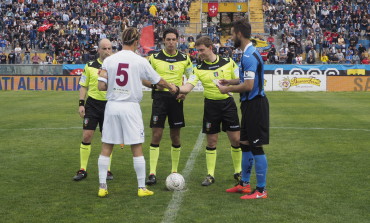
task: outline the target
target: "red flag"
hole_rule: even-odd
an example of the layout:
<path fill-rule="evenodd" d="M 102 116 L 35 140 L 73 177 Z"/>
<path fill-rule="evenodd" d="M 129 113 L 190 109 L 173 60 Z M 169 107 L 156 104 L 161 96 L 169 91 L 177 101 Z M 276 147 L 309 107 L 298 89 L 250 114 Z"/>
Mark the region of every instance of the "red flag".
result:
<path fill-rule="evenodd" d="M 140 40 L 140 44 L 142 48 L 143 48 L 145 53 L 146 53 L 152 49 L 153 47 L 154 49 L 154 30 L 153 25 L 149 25 L 144 27 L 143 26 Z"/>
<path fill-rule="evenodd" d="M 52 24 L 45 24 L 47 25 L 43 25 L 38 28 L 39 33 L 40 32 L 44 32 L 50 28 L 50 27 L 54 25 Z"/>
<path fill-rule="evenodd" d="M 208 13 L 209 17 L 216 17 L 218 13 L 218 3 L 208 3 Z"/>

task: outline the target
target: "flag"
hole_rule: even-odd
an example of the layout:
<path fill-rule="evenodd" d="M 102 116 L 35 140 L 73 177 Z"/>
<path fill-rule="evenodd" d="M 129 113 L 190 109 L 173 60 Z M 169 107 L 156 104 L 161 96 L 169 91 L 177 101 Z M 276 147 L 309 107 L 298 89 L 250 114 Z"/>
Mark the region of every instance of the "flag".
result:
<path fill-rule="evenodd" d="M 149 52 L 150 50 L 154 49 L 154 30 L 153 25 L 149 25 L 144 27 L 143 26 L 140 40 L 140 44 L 145 54 Z"/>
<path fill-rule="evenodd" d="M 38 28 L 39 33 L 40 32 L 44 32 L 50 28 L 50 27 L 54 25 L 52 24 L 45 24 L 47 25 L 43 25 Z"/>
<path fill-rule="evenodd" d="M 209 17 L 213 17 L 217 16 L 218 12 L 218 3 L 208 3 L 208 13 Z"/>

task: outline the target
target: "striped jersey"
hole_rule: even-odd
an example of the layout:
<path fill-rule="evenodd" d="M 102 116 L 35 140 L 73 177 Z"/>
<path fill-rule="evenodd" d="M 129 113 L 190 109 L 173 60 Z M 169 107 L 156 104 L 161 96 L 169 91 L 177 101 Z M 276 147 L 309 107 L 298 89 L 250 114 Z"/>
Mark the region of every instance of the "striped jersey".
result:
<path fill-rule="evenodd" d="M 248 79 L 249 79 L 248 72 L 250 71 L 255 73 L 254 82 L 254 86 L 250 92 L 246 92 L 240 93 L 240 100 L 242 101 L 251 100 L 257 96 L 265 97 L 264 86 L 264 64 L 262 58 L 260 54 L 252 44 L 253 43 L 249 43 L 244 51 L 243 55 L 241 59 L 241 64 L 239 70 L 239 78 L 241 83 Z"/>

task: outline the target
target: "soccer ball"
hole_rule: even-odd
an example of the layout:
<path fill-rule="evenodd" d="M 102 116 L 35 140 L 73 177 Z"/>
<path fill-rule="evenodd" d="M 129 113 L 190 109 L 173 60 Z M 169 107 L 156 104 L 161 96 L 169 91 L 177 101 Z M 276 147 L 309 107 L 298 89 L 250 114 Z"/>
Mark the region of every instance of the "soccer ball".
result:
<path fill-rule="evenodd" d="M 185 187 L 185 180 L 181 174 L 177 173 L 171 173 L 166 179 L 166 186 L 168 190 L 173 191 L 179 191 L 184 189 Z"/>

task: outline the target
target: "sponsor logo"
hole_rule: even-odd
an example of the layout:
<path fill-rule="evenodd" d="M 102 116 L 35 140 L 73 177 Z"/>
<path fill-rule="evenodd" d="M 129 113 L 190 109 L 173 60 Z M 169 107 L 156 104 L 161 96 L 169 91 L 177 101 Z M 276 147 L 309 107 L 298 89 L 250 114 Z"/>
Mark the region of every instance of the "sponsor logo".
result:
<path fill-rule="evenodd" d="M 211 127 L 211 123 L 207 122 L 206 125 L 206 131 L 209 131 Z"/>
<path fill-rule="evenodd" d="M 171 62 L 176 62 L 178 60 L 174 59 L 166 59 L 166 61 Z"/>
<path fill-rule="evenodd" d="M 291 78 L 291 79 L 287 77 L 288 78 L 282 78 L 284 79 L 280 81 L 279 86 L 284 90 L 288 90 L 290 87 L 295 86 L 306 85 L 317 86 L 321 86 L 321 80 L 314 77 L 296 78 L 298 77 Z"/>
<path fill-rule="evenodd" d="M 365 71 L 366 73 L 365 69 L 349 69 L 347 70 L 347 74 L 348 76 L 352 75 L 357 76 L 361 75 L 365 75 Z"/>
<path fill-rule="evenodd" d="M 264 193 L 261 195 L 256 195 L 257 200 L 258 198 L 262 198 L 266 195 Z"/>
<path fill-rule="evenodd" d="M 154 122 L 158 121 L 158 116 L 153 116 L 153 120 Z"/>
<path fill-rule="evenodd" d="M 236 126 L 230 126 L 230 128 L 239 128 L 239 125 L 234 125 Z"/>
<path fill-rule="evenodd" d="M 89 118 L 84 118 L 83 124 L 86 128 L 87 124 L 88 126 Z"/>
<path fill-rule="evenodd" d="M 252 142 L 255 144 L 260 141 L 259 140 L 259 139 L 257 139 Z"/>
<path fill-rule="evenodd" d="M 77 68 L 79 69 L 75 69 L 70 72 L 70 75 L 77 76 L 81 76 L 82 72 L 83 74 L 83 69 Z"/>
<path fill-rule="evenodd" d="M 218 65 L 214 65 L 216 66 L 211 66 L 210 65 L 209 70 L 211 70 L 221 67 Z"/>
<path fill-rule="evenodd" d="M 144 138 L 145 134 L 144 133 L 144 129 L 140 129 L 140 137 L 143 138 Z"/>

